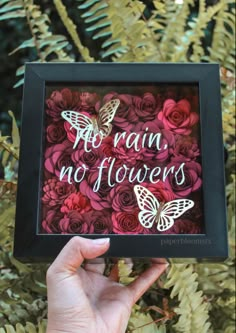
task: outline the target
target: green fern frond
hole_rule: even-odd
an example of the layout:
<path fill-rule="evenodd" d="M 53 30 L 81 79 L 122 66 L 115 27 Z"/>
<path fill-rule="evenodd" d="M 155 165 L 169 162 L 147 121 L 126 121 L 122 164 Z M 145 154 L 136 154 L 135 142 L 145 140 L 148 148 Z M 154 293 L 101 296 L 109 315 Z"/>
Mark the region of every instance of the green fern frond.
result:
<path fill-rule="evenodd" d="M 34 325 L 33 323 L 27 322 L 25 326 L 24 326 L 18 322 L 15 327 L 11 325 L 5 325 L 4 327 L 0 328 L 0 333 L 45 333 L 46 331 L 46 321 L 43 321 L 38 324 L 39 325 Z"/>
<path fill-rule="evenodd" d="M 229 1 L 221 1 L 222 5 L 215 18 L 215 27 L 213 33 L 213 39 L 211 47 L 209 47 L 209 56 L 204 58 L 210 61 L 215 62 L 219 62 L 222 66 L 234 72 L 235 70 L 235 10 L 232 6 L 236 3 L 231 0 Z"/>
<path fill-rule="evenodd" d="M 54 35 L 50 30 L 50 21 L 48 15 L 42 12 L 39 6 L 34 4 L 33 0 L 5 0 L 0 2 L 0 20 L 12 19 L 25 17 L 32 37 L 27 40 L 22 42 L 19 46 L 9 53 L 9 56 L 20 50 L 27 48 L 35 48 L 37 52 L 38 59 L 35 60 L 40 62 L 57 60 L 62 62 L 66 61 L 70 62 L 74 60 L 69 56 L 67 54 L 65 50 L 69 43 L 64 35 Z M 17 74 L 20 78 L 14 87 L 17 87 L 23 83 L 24 79 L 21 77 L 24 73 L 24 67 L 22 66 L 17 70 Z"/>
<path fill-rule="evenodd" d="M 140 61 L 146 61 L 149 56 L 158 60 L 157 56 L 158 50 L 154 34 L 152 34 L 152 30 L 150 27 L 153 23 L 145 19 L 143 14 L 146 7 L 141 1 L 135 0 L 134 1 L 124 0 L 118 2 L 94 1 L 86 0 L 88 1 L 80 0 L 78 1 L 83 2 L 79 7 L 79 9 L 87 9 L 86 13 L 81 16 L 85 18 L 85 23 L 89 24 L 87 31 L 94 32 L 93 39 L 106 38 L 102 45 L 104 50 L 102 57 L 112 56 L 113 61 L 127 62 Z"/>
<path fill-rule="evenodd" d="M 68 16 L 66 9 L 61 0 L 54 0 L 54 3 L 58 12 L 59 16 L 61 17 L 62 21 L 71 37 L 73 40 L 80 53 L 86 62 L 93 62 L 94 60 L 89 54 L 89 50 L 85 47 L 82 44 L 78 35 L 76 31 L 76 26 Z"/>
<path fill-rule="evenodd" d="M 198 277 L 197 273 L 193 271 L 193 266 L 186 264 L 172 264 L 168 274 L 166 284 L 165 282 L 164 288 L 169 288 L 173 287 L 171 291 L 170 297 L 173 298 L 178 296 L 179 304 L 178 308 L 175 309 L 175 311 L 179 316 L 178 322 L 174 326 L 178 332 L 190 333 L 194 333 L 198 332 L 205 333 L 209 332 L 209 329 L 211 325 L 208 321 L 209 318 L 208 313 L 208 304 L 203 302 L 202 291 L 197 291 L 198 287 L 197 277 Z"/>

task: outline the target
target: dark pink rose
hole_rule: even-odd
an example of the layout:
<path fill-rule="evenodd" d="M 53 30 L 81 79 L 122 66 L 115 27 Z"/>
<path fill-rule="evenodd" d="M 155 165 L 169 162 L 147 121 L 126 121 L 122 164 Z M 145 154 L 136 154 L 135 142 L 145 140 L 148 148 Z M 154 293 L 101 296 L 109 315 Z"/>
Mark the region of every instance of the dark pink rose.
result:
<path fill-rule="evenodd" d="M 59 181 L 57 178 L 52 178 L 44 182 L 43 190 L 44 194 L 43 193 L 42 201 L 45 205 L 53 207 L 59 205 L 61 205 L 65 198 L 66 198 L 72 193 L 76 190 L 74 185 Z"/>
<path fill-rule="evenodd" d="M 192 221 L 188 219 L 177 219 L 179 220 L 175 220 L 175 222 L 173 226 L 169 229 L 161 233 L 164 234 L 201 234 L 202 232 L 202 228 L 200 224 Z"/>
<path fill-rule="evenodd" d="M 95 209 L 100 211 L 106 208 L 110 208 L 111 206 L 110 198 L 109 194 L 111 189 L 111 187 L 108 183 L 108 177 L 109 179 L 108 171 L 109 170 L 105 169 L 102 174 L 102 180 L 99 176 L 99 175 L 98 171 L 96 171 L 89 173 L 88 178 L 82 181 L 80 185 L 80 189 L 81 193 L 88 197 L 90 200 L 91 206 Z M 110 179 L 111 183 L 114 183 L 114 177 L 112 174 Z M 98 186 L 97 191 L 94 190 L 95 186 L 96 182 Z"/>
<path fill-rule="evenodd" d="M 173 147 L 175 143 L 175 138 L 172 132 L 159 127 L 161 126 L 160 121 L 156 120 L 152 122 L 147 122 L 143 124 L 142 128 L 146 136 L 145 142 L 145 150 L 143 156 L 144 161 L 150 165 L 156 166 L 156 165 L 164 162 L 168 160 L 172 151 L 173 151 Z"/>
<path fill-rule="evenodd" d="M 174 168 L 175 172 L 169 172 L 169 173 L 165 181 L 166 185 L 169 189 L 173 191 L 177 198 L 184 198 L 191 194 L 191 193 L 196 191 L 200 188 L 202 184 L 201 173 L 201 165 L 198 163 L 194 161 L 188 162 L 185 163 L 182 169 L 183 171 L 178 172 L 178 174 L 174 173 L 180 168 L 181 162 L 174 161 L 167 165 L 168 170 L 172 166 L 176 167 Z"/>
<path fill-rule="evenodd" d="M 112 232 L 113 227 L 112 226 L 111 214 L 108 210 L 94 211 L 94 210 L 86 214 L 86 220 L 88 225 L 89 223 L 89 233 L 92 234 L 111 234 Z"/>
<path fill-rule="evenodd" d="M 82 214 L 92 209 L 89 201 L 88 198 L 79 192 L 75 193 L 70 194 L 66 199 L 65 199 L 61 208 L 61 212 L 63 213 L 67 213 L 71 211 L 77 211 Z"/>
<path fill-rule="evenodd" d="M 101 107 L 101 106 L 113 99 L 119 99 L 120 103 L 118 108 L 113 119 L 112 124 L 123 130 L 128 131 L 132 128 L 132 123 L 138 122 L 138 118 L 135 113 L 134 108 L 132 97 L 132 95 L 126 94 L 118 94 L 114 92 L 110 93 L 106 94 L 103 99 L 103 103 L 97 103 L 96 108 L 97 112 Z"/>
<path fill-rule="evenodd" d="M 59 143 L 63 141 L 66 137 L 66 132 L 64 128 L 63 122 L 58 121 L 58 122 L 50 124 L 51 125 L 47 126 L 46 133 L 47 141 L 50 143 Z"/>
<path fill-rule="evenodd" d="M 81 113 L 82 111 L 93 112 L 94 114 L 95 106 L 95 105 L 99 99 L 99 97 L 96 93 L 82 92 L 80 94 L 80 99 L 81 103 L 80 105 L 80 109 Z"/>
<path fill-rule="evenodd" d="M 113 232 L 119 234 L 141 234 L 145 233 L 145 230 L 140 223 L 138 219 L 138 210 L 129 213 L 127 212 L 113 212 L 112 215 L 113 228 Z"/>
<path fill-rule="evenodd" d="M 176 138 L 175 146 L 172 153 L 174 157 L 172 157 L 172 160 L 174 160 L 176 156 L 177 159 L 182 158 L 182 160 L 190 161 L 192 160 L 196 160 L 196 158 L 200 155 L 200 151 L 198 145 L 197 140 L 195 137 L 183 136 L 177 135 Z"/>
<path fill-rule="evenodd" d="M 60 172 L 63 166 L 67 167 L 72 166 L 73 166 L 73 162 L 71 160 L 71 155 L 73 151 L 72 145 L 70 141 L 64 140 L 61 144 L 57 144 L 47 148 L 45 152 L 45 168 L 51 173 L 57 176 L 58 177 L 60 177 Z M 66 175 L 63 179 L 65 182 L 67 179 Z"/>
<path fill-rule="evenodd" d="M 76 210 L 72 211 L 71 211 L 62 218 L 59 223 L 59 227 L 61 231 L 61 233 L 66 234 L 87 234 L 89 230 L 89 226 L 86 221 L 86 214 L 88 213 L 82 214 L 80 213 Z"/>
<path fill-rule="evenodd" d="M 189 135 L 192 131 L 192 127 L 198 122 L 199 118 L 198 114 L 194 112 L 191 112 L 191 107 L 189 102 L 185 98 L 177 102 L 171 99 L 167 99 L 164 103 L 162 111 L 158 115 L 158 119 L 162 121 L 164 125 L 165 129 L 168 129 L 177 134 Z"/>
<path fill-rule="evenodd" d="M 125 212 L 133 212 L 136 207 L 137 210 L 137 202 L 136 197 L 133 190 L 133 185 L 127 181 L 124 181 L 123 183 L 114 187 L 110 192 L 110 196 L 112 204 L 112 208 L 116 211 Z"/>
<path fill-rule="evenodd" d="M 145 149 L 141 147 L 141 143 L 135 147 L 132 144 L 132 147 L 127 147 L 126 138 L 125 139 L 121 138 L 118 142 L 115 148 L 113 144 L 112 150 L 113 156 L 118 159 L 121 160 L 127 164 L 134 165 L 136 164 L 136 160 L 137 161 L 143 160 L 143 154 L 145 150 Z"/>
<path fill-rule="evenodd" d="M 152 93 L 147 92 L 147 93 L 144 94 L 142 98 L 138 96 L 135 96 L 134 95 L 133 100 L 135 107 L 135 112 L 139 119 L 144 121 L 153 120 L 155 119 L 158 112 L 160 108 L 157 104 L 156 98 L 154 97 Z"/>
<path fill-rule="evenodd" d="M 49 210 L 46 214 L 45 218 L 43 219 L 42 224 L 43 232 L 50 233 L 61 233 L 59 223 L 62 218 L 63 218 L 63 214 L 55 209 L 52 210 Z"/>
<path fill-rule="evenodd" d="M 106 137 L 106 138 L 102 140 L 101 148 L 105 156 L 110 157 L 114 157 L 113 150 L 114 145 L 114 141 L 112 136 L 110 136 Z"/>
<path fill-rule="evenodd" d="M 60 91 L 53 91 L 50 97 L 46 101 L 46 106 L 47 106 L 46 110 L 47 114 L 53 118 L 53 121 L 58 121 L 62 119 L 61 116 L 61 112 L 64 110 L 79 110 L 80 106 L 80 96 L 79 92 L 73 91 L 67 88 L 65 88 Z"/>
<path fill-rule="evenodd" d="M 77 167 L 84 165 L 90 170 L 98 169 L 96 168 L 101 164 L 101 160 L 105 157 L 103 152 L 101 146 L 97 148 L 93 148 L 91 144 L 87 145 L 89 152 L 85 151 L 84 146 L 84 141 L 81 141 L 76 148 L 72 154 L 71 158 L 74 163 Z"/>

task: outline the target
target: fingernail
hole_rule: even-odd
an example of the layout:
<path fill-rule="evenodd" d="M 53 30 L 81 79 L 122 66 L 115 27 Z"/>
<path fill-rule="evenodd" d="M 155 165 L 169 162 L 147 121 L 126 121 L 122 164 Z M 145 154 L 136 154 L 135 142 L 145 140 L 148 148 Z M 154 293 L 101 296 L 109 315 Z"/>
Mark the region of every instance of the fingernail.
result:
<path fill-rule="evenodd" d="M 110 238 L 101 238 L 97 239 L 93 239 L 94 244 L 99 245 L 104 245 L 109 243 L 110 242 Z"/>

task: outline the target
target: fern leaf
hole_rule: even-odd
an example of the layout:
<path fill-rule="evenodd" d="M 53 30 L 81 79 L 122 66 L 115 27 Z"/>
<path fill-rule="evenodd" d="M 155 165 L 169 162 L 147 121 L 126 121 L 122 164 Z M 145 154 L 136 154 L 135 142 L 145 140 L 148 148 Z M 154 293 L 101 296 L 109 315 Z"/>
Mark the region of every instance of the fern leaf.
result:
<path fill-rule="evenodd" d="M 14 0 L 16 1 L 12 1 L 7 4 L 4 6 L 0 8 L 0 13 L 4 13 L 9 11 L 10 10 L 22 8 L 22 1 L 20 0 Z"/>
<path fill-rule="evenodd" d="M 94 60 L 89 54 L 89 50 L 85 47 L 82 44 L 78 35 L 76 31 L 76 27 L 72 21 L 68 16 L 66 9 L 61 0 L 54 0 L 54 3 L 58 12 L 58 13 L 62 20 L 67 30 L 74 42 L 85 61 L 89 62 L 93 62 Z"/>
<path fill-rule="evenodd" d="M 174 326 L 178 332 L 191 333 L 199 332 L 203 333 L 207 333 L 211 324 L 208 321 L 208 304 L 203 302 L 202 291 L 197 291 L 198 287 L 197 277 L 198 277 L 197 273 L 193 271 L 193 266 L 185 264 L 172 264 L 167 277 L 167 281 L 164 287 L 167 288 L 172 288 L 170 296 L 172 298 L 178 296 L 179 304 L 178 308 L 175 309 L 175 311 L 179 316 L 178 323 Z"/>

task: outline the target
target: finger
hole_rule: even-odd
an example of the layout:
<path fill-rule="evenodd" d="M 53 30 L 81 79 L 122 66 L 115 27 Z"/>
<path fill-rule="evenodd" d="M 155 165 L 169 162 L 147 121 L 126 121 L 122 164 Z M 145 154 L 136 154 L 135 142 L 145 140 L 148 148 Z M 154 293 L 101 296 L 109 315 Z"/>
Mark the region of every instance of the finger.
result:
<path fill-rule="evenodd" d="M 84 267 L 85 270 L 88 271 L 93 272 L 99 274 L 103 274 L 105 269 L 105 260 L 102 258 L 95 258 L 97 259 L 86 260 Z"/>
<path fill-rule="evenodd" d="M 61 272 L 68 272 L 72 273 L 76 272 L 84 260 L 85 259 L 92 259 L 103 254 L 108 250 L 110 238 L 90 239 L 88 239 L 77 236 L 75 236 L 67 243 L 48 270 L 48 275 L 49 275 Z"/>
<path fill-rule="evenodd" d="M 166 258 L 151 258 L 151 262 L 154 264 L 168 264 L 168 262 Z"/>
<path fill-rule="evenodd" d="M 131 292 L 132 298 L 132 305 L 134 305 L 137 301 L 150 287 L 160 276 L 166 269 L 168 266 L 168 264 L 153 264 L 152 266 L 143 273 L 134 281 L 127 286 L 127 287 Z"/>

